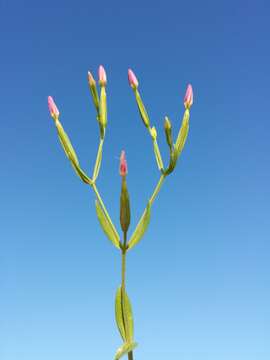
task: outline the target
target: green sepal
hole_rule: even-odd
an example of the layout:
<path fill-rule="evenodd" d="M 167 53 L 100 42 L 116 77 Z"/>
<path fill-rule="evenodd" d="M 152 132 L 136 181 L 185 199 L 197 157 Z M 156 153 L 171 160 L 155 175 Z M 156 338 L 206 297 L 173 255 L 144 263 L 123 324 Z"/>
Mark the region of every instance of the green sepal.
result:
<path fill-rule="evenodd" d="M 127 342 L 132 340 L 134 335 L 134 325 L 133 318 L 132 309 L 130 301 L 126 292 L 125 293 L 124 298 L 122 297 L 123 293 L 121 285 L 117 290 L 116 294 L 115 303 L 115 316 L 118 329 L 123 340 L 123 341 Z"/>
<path fill-rule="evenodd" d="M 80 167 L 79 162 L 77 156 L 68 136 L 64 130 L 59 120 L 56 120 L 55 123 L 57 129 L 58 135 L 59 140 L 66 155 L 70 161 L 75 171 L 82 181 L 88 184 L 92 185 L 92 181 L 84 172 Z"/>
<path fill-rule="evenodd" d="M 177 150 L 178 158 L 181 153 L 183 149 L 188 135 L 189 127 L 189 122 L 190 114 L 189 109 L 186 109 L 184 114 L 181 127 L 176 141 L 175 146 Z"/>
<path fill-rule="evenodd" d="M 98 176 L 100 168 L 102 157 L 102 153 L 103 141 L 101 138 L 101 141 L 100 141 L 97 155 L 94 169 L 93 174 L 93 182 L 95 182 Z"/>
<path fill-rule="evenodd" d="M 106 129 L 107 121 L 107 108 L 106 93 L 105 86 L 102 85 L 101 87 L 100 98 L 100 110 L 99 119 L 100 123 L 104 129 L 105 127 Z"/>
<path fill-rule="evenodd" d="M 136 342 L 132 342 L 130 343 L 124 343 L 117 351 L 114 360 L 118 360 L 123 356 L 127 354 L 135 348 L 136 348 L 138 344 Z"/>
<path fill-rule="evenodd" d="M 128 243 L 128 250 L 129 250 L 135 246 L 141 239 L 146 231 L 150 221 L 150 212 L 151 206 L 149 202 L 148 202 L 147 206 L 137 226 L 130 239 Z"/>
<path fill-rule="evenodd" d="M 170 152 L 170 162 L 168 168 L 164 171 L 164 175 L 169 175 L 174 169 L 176 165 L 178 158 L 178 151 L 174 145 Z"/>
<path fill-rule="evenodd" d="M 130 206 L 129 195 L 127 187 L 126 178 L 124 175 L 122 178 L 122 182 L 120 200 L 120 222 L 122 230 L 125 233 L 127 233 L 130 223 Z"/>
<path fill-rule="evenodd" d="M 144 106 L 143 102 L 137 89 L 137 88 L 133 91 L 135 92 L 135 96 L 139 111 L 141 117 L 144 124 L 148 129 L 150 125 L 150 120 L 146 110 Z"/>
<path fill-rule="evenodd" d="M 164 168 L 163 162 L 162 159 L 158 145 L 156 139 L 153 139 L 153 146 L 156 160 L 158 167 L 158 168 L 161 172 Z"/>
<path fill-rule="evenodd" d="M 99 222 L 104 232 L 112 243 L 118 248 L 120 248 L 120 237 L 117 231 L 113 225 L 114 224 L 111 224 L 106 215 L 102 209 L 100 204 L 98 200 L 95 201 L 96 212 Z"/>

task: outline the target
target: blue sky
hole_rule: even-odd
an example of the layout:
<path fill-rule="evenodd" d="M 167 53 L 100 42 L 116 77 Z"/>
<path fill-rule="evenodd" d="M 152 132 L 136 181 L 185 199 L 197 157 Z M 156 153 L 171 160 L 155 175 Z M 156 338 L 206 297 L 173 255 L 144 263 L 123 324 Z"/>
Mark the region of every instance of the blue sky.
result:
<path fill-rule="evenodd" d="M 87 83 L 87 70 L 96 74 L 99 63 L 106 67 L 108 79 L 108 126 L 103 159 L 98 186 L 112 218 L 118 226 L 120 180 L 118 166 L 120 151 L 126 149 L 129 168 L 128 181 L 132 210 L 132 231 L 159 177 L 150 139 L 138 115 L 133 94 L 127 83 L 127 68 L 132 67 L 139 80 L 141 93 L 153 124 L 157 129 L 163 157 L 168 156 L 163 129 L 164 115 L 172 119 L 174 132 L 178 132 L 183 112 L 183 98 L 187 83 L 192 82 L 194 95 L 189 138 L 176 170 L 166 181 L 152 210 L 152 219 L 146 236 L 127 258 L 127 289 L 132 302 L 135 321 L 135 338 L 139 345 L 134 354 L 134 360 L 177 358 L 187 360 L 265 360 L 270 358 L 269 221 L 270 208 L 269 131 L 269 65 L 270 61 L 269 28 L 270 4 L 266 1 L 113 1 L 14 1 L 1 0 L 0 5 L 1 62 L 0 74 L 1 122 L 0 159 L 1 163 L 0 322 L 0 359 L 7 360 L 112 359 L 121 341 L 114 322 L 114 294 L 120 282 L 120 256 L 103 234 L 96 219 L 93 192 L 76 177 L 58 142 L 54 126 L 47 109 L 47 95 L 53 95 L 61 112 L 61 120 L 73 143 L 84 169 L 91 174 L 98 145 L 98 129 Z"/>

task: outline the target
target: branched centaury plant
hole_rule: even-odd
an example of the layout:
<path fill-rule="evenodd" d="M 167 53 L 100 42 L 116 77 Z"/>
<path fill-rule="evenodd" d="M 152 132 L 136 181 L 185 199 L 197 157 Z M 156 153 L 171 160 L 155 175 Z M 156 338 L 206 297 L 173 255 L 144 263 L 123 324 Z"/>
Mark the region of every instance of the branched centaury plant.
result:
<path fill-rule="evenodd" d="M 127 241 L 127 234 L 130 222 L 130 208 L 126 177 L 127 173 L 127 164 L 124 151 L 121 153 L 119 170 L 122 180 L 120 200 L 120 223 L 123 234 L 122 240 L 111 219 L 98 190 L 96 183 L 99 173 L 102 157 L 102 152 L 107 123 L 107 114 L 106 91 L 107 80 L 105 69 L 101 66 L 99 68 L 99 80 L 100 92 L 98 92 L 95 80 L 90 72 L 88 72 L 88 81 L 94 105 L 96 109 L 97 117 L 100 133 L 100 140 L 95 165 L 91 179 L 82 169 L 75 151 L 59 119 L 60 114 L 56 105 L 52 97 L 48 97 L 48 104 L 50 113 L 55 123 L 59 139 L 62 146 L 75 171 L 84 183 L 91 186 L 96 196 L 95 206 L 98 219 L 103 230 L 109 239 L 117 249 L 121 252 L 122 262 L 122 279 L 121 284 L 116 293 L 115 306 L 115 310 L 116 322 L 121 336 L 123 340 L 123 345 L 116 351 L 115 360 L 119 359 L 124 355 L 128 355 L 129 360 L 133 360 L 133 349 L 138 345 L 134 342 L 133 319 L 131 304 L 126 291 L 125 271 L 126 269 L 126 255 L 142 238 L 149 224 L 151 207 L 165 179 L 175 168 L 178 159 L 184 147 L 188 133 L 189 127 L 190 108 L 193 102 L 193 93 L 191 85 L 188 85 L 184 99 L 185 110 L 181 126 L 174 144 L 172 133 L 172 126 L 168 117 L 165 117 L 164 128 L 166 139 L 169 149 L 169 159 L 167 167 L 164 166 L 157 141 L 157 132 L 155 127 L 151 126 L 149 117 L 139 92 L 138 89 L 138 81 L 132 70 L 128 69 L 128 77 L 129 83 L 134 92 L 140 116 L 152 139 L 154 152 L 158 168 L 160 172 L 160 178 L 133 233 Z"/>

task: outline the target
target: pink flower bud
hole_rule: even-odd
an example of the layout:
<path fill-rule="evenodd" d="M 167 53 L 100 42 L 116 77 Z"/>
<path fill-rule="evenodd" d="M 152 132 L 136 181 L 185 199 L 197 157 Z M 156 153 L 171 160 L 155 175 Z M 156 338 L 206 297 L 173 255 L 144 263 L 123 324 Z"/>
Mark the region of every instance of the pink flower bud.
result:
<path fill-rule="evenodd" d="M 93 86 L 95 86 L 96 83 L 95 80 L 90 71 L 88 71 L 88 80 L 90 87 Z"/>
<path fill-rule="evenodd" d="M 49 110 L 51 115 L 54 119 L 59 117 L 59 111 L 52 97 L 50 95 L 48 98 L 48 104 Z"/>
<path fill-rule="evenodd" d="M 193 90 L 191 85 L 189 84 L 187 87 L 186 93 L 184 99 L 184 104 L 185 108 L 189 108 L 188 109 L 192 106 L 193 102 Z"/>
<path fill-rule="evenodd" d="M 105 70 L 103 66 L 101 65 L 100 64 L 98 72 L 99 76 L 99 84 L 105 86 L 107 83 L 107 79 Z"/>
<path fill-rule="evenodd" d="M 120 159 L 120 163 L 119 172 L 121 176 L 126 176 L 128 171 L 127 166 L 126 156 L 125 155 L 125 151 L 122 151 L 121 154 Z"/>
<path fill-rule="evenodd" d="M 134 73 L 131 69 L 128 69 L 128 79 L 130 86 L 134 89 L 136 89 L 137 88 L 139 84 L 137 79 Z"/>

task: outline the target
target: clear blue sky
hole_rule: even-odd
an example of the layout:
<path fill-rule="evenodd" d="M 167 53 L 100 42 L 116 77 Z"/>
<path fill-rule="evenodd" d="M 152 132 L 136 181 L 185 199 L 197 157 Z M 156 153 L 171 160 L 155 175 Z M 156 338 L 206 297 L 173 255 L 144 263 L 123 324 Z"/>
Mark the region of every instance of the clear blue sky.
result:
<path fill-rule="evenodd" d="M 270 202 L 269 137 L 270 129 L 269 106 L 270 61 L 269 26 L 270 8 L 269 1 L 90 1 L 23 1 L 1 0 L 0 5 L 1 63 L 0 72 L 1 121 L 0 142 L 1 179 L 0 304 L 0 360 L 63 360 L 112 359 L 121 340 L 114 322 L 114 295 L 120 280 L 120 256 L 103 234 L 96 219 L 93 192 L 76 177 L 58 142 L 53 122 L 48 113 L 46 96 L 53 95 L 60 109 L 62 123 L 70 136 L 85 170 L 92 173 L 98 141 L 98 129 L 87 83 L 87 70 L 96 74 L 99 63 L 107 69 L 109 121 L 102 165 L 98 186 L 113 220 L 118 224 L 120 178 L 118 172 L 118 158 L 122 149 L 126 150 L 129 168 L 128 183 L 132 207 L 132 230 L 136 223 L 158 178 L 158 174 L 149 137 L 138 115 L 132 92 L 127 83 L 127 68 L 132 67 L 140 80 L 140 89 L 153 124 L 157 127 L 163 156 L 168 156 L 163 133 L 163 121 L 165 114 L 171 118 L 176 133 L 184 111 L 182 102 L 186 86 L 190 81 L 194 89 L 194 105 L 192 109 L 190 133 L 183 155 L 176 170 L 166 181 L 152 211 L 152 220 L 146 236 L 127 258 L 127 289 L 132 301 L 135 320 L 135 339 L 140 344 L 134 355 L 135 360 L 163 359 L 206 360 L 270 360 L 270 267 L 269 263 L 270 245 L 269 226 Z"/>

